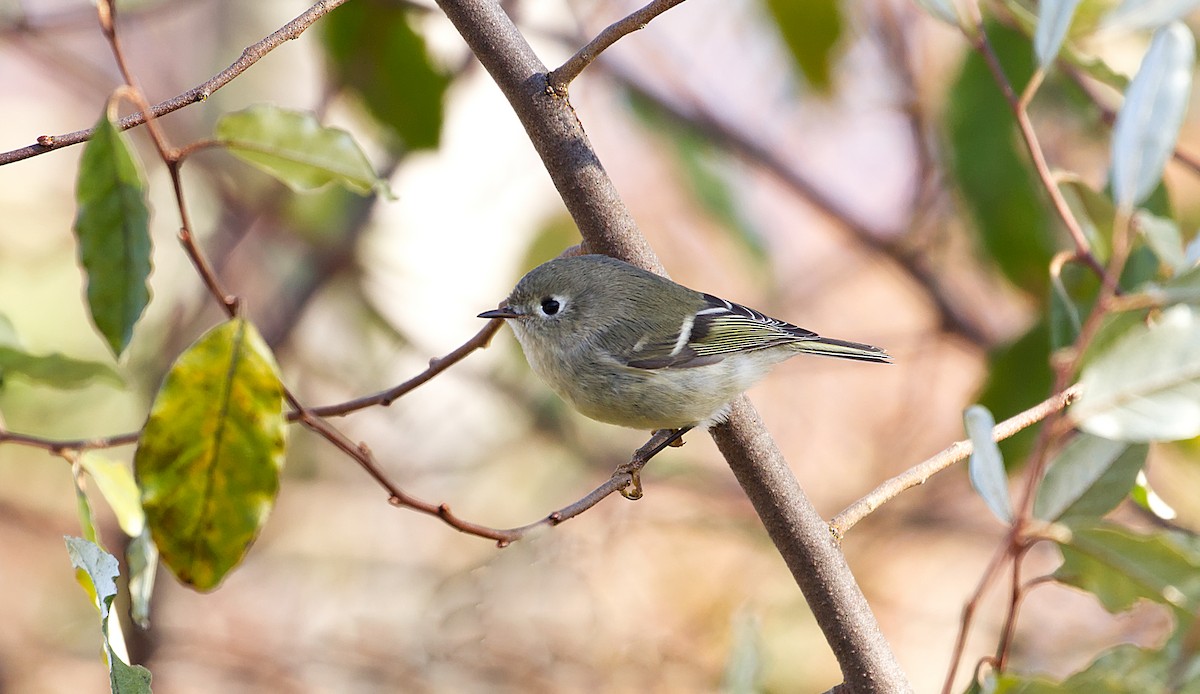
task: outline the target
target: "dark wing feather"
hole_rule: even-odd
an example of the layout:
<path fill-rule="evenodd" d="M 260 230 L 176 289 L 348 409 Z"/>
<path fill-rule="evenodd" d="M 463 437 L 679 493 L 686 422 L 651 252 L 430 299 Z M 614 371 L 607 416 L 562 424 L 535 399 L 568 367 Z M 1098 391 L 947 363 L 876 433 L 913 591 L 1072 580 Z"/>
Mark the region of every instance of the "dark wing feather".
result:
<path fill-rule="evenodd" d="M 790 344 L 795 345 L 796 351 L 836 357 L 879 362 L 891 361 L 885 351 L 869 345 L 821 337 L 816 333 L 709 294 L 702 294 L 705 304 L 695 315 L 691 324 L 674 333 L 669 341 L 637 344 L 627 357 L 626 365 L 643 369 L 692 368 L 718 362 L 731 353 L 760 350 Z M 679 334 L 684 330 L 690 331 L 681 345 Z"/>

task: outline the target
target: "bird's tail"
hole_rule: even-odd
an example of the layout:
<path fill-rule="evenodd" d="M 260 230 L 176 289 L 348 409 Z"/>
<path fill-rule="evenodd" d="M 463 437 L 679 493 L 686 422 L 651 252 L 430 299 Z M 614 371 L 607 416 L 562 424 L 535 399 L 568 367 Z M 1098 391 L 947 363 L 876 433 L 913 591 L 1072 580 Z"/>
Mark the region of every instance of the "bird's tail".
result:
<path fill-rule="evenodd" d="M 880 348 L 865 344 L 818 336 L 811 339 L 798 342 L 796 346 L 799 350 L 805 353 L 871 362 L 891 363 L 892 359 L 886 351 Z"/>

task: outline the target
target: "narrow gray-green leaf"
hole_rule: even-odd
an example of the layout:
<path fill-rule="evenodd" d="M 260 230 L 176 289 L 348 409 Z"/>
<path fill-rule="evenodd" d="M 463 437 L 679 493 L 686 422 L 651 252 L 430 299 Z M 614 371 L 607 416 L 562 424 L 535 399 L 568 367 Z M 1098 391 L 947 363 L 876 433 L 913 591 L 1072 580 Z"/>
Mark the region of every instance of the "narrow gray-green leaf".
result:
<path fill-rule="evenodd" d="M 377 188 L 386 191 L 386 183 L 378 178 L 368 159 L 350 133 L 337 128 L 322 126 L 313 113 L 285 109 L 270 105 L 256 105 L 244 110 L 224 115 L 216 124 L 216 137 L 236 156 L 274 177 L 297 191 L 313 190 L 331 183 L 337 183 L 352 191 L 365 195 Z"/>
<path fill-rule="evenodd" d="M 1039 64 L 1043 69 L 1053 63 L 1068 32 L 1079 0 L 1042 0 L 1038 7 L 1038 18 L 1034 38 L 1034 45 Z"/>
<path fill-rule="evenodd" d="M 991 511 L 1003 522 L 1011 522 L 1013 514 L 1008 489 L 1008 482 L 1001 453 L 993 437 L 994 418 L 988 409 L 980 405 L 973 405 L 964 412 L 964 420 L 967 432 L 973 446 L 968 469 L 971 483 Z"/>
<path fill-rule="evenodd" d="M 159 556 L 156 546 L 150 536 L 149 528 L 144 528 L 141 534 L 133 538 L 126 549 L 126 560 L 129 574 L 130 614 L 134 621 L 143 629 L 149 629 L 150 606 L 155 582 Z"/>
<path fill-rule="evenodd" d="M 957 10 L 952 0 L 916 0 L 917 5 L 923 8 L 932 16 L 954 27 L 960 26 Z"/>
<path fill-rule="evenodd" d="M 77 213 L 74 223 L 80 261 L 86 276 L 88 302 L 93 322 L 114 353 L 118 357 L 128 345 L 135 325 L 150 300 L 147 279 L 151 271 L 151 243 L 148 227 L 149 214 L 144 176 L 122 133 L 114 126 L 105 112 L 98 121 L 81 157 L 76 186 Z"/>
<path fill-rule="evenodd" d="M 1034 505 L 1034 516 L 1042 520 L 1053 521 L 1087 517 L 1098 518 L 1109 512 L 1129 494 L 1146 459 L 1148 446 L 1144 444 L 1130 444 L 1101 438 L 1084 433 L 1074 438 L 1052 461 L 1038 489 Z"/>
<path fill-rule="evenodd" d="M 1163 264 L 1171 270 L 1171 274 L 1175 275 L 1189 267 L 1185 254 L 1181 233 L 1177 224 L 1171 219 L 1156 216 L 1140 209 L 1135 215 L 1134 220 L 1135 226 L 1143 235 L 1151 249 Z"/>
<path fill-rule="evenodd" d="M 1165 163 L 1173 150 L 1188 105 L 1195 52 L 1194 39 L 1189 29 L 1180 22 L 1174 22 L 1155 32 L 1149 48 L 1127 91 L 1114 125 L 1112 149 L 1112 186 L 1114 199 L 1120 207 L 1131 209 L 1146 199 L 1159 183 Z"/>
<path fill-rule="evenodd" d="M 1149 325 L 1136 324 L 1088 362 L 1081 375 L 1082 395 L 1069 411 L 1070 417 L 1084 430 L 1104 438 L 1135 442 L 1180 440 L 1200 435 L 1200 319 L 1193 308 L 1187 305 L 1177 305 L 1162 312 L 1158 320 Z"/>
<path fill-rule="evenodd" d="M 117 386 L 123 385 L 123 381 L 119 374 L 106 364 L 71 358 L 57 353 L 37 355 L 28 353 L 18 348 L 0 344 L 0 374 L 24 378 L 30 381 L 63 389 L 71 389 L 84 387 L 96 381 L 100 381 Z"/>
<path fill-rule="evenodd" d="M 1101 26 L 1107 30 L 1130 31 L 1150 29 L 1156 29 L 1187 14 L 1200 5 L 1200 0 L 1125 0 L 1103 18 Z"/>

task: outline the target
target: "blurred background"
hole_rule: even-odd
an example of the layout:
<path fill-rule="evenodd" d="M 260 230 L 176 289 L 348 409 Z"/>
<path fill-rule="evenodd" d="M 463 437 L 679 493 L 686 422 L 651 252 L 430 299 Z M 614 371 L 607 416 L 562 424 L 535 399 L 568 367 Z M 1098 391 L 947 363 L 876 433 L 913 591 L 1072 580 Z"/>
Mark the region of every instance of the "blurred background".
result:
<path fill-rule="evenodd" d="M 907 1 L 777 3 L 758 0 L 690 0 L 617 44 L 571 86 L 571 101 L 609 174 L 673 279 L 831 336 L 883 346 L 896 358 L 891 367 L 802 357 L 783 364 L 749 394 L 817 508 L 827 519 L 883 481 L 962 437 L 961 410 L 981 398 L 1002 419 L 1049 394 L 1046 329 L 1041 322 L 1050 254 L 1064 245 L 1020 149 L 994 82 L 958 33 Z M 642 501 L 611 498 L 577 519 L 502 549 L 389 503 L 383 490 L 323 440 L 293 427 L 282 491 L 264 532 L 241 566 L 212 594 L 194 594 L 160 571 L 148 632 L 127 625 L 132 660 L 151 669 L 156 692 L 609 691 L 824 691 L 841 680 L 836 664 L 795 584 L 709 438 L 698 432 L 650 463 Z M 399 199 L 360 198 L 336 189 L 298 196 L 217 149 L 190 158 L 183 173 L 194 226 L 217 271 L 276 352 L 289 385 L 307 405 L 336 403 L 393 386 L 465 341 L 523 273 L 579 239 L 515 115 L 432 3 L 353 0 L 207 99 L 161 119 L 175 146 L 210 137 L 217 117 L 264 101 L 312 112 L 355 135 Z M 570 411 L 531 374 L 507 328 L 485 349 L 393 404 L 333 420 L 351 439 L 366 442 L 397 485 L 473 521 L 503 528 L 528 523 L 585 495 L 647 437 L 590 421 Z M 0 445 L 0 594 L 7 598 L 0 638 L 0 691 L 25 693 L 105 691 L 95 612 L 75 582 L 60 536 L 79 533 L 70 465 L 37 449 Z M 1003 533 L 956 467 L 883 507 L 849 534 L 843 548 L 889 640 L 918 691 L 936 691 L 945 676 L 962 611 Z M 48 438 L 89 438 L 137 430 L 171 360 L 221 317 L 174 238 L 180 224 L 168 178 L 143 131 L 131 132 L 150 181 L 154 242 L 153 300 L 118 368 L 128 383 L 59 390 L 9 377 L 0 388 L 0 416 L 6 429 Z M 71 227 L 78 146 L 0 167 L 0 312 L 28 351 L 112 361 L 87 316 Z M 120 80 L 89 3 L 79 0 L 0 1 L 0 152 L 92 125 Z M 118 26 L 133 70 L 153 103 L 202 83 L 308 6 L 295 1 L 122 1 Z M 1018 625 L 1014 667 L 1065 676 L 1113 642 L 1158 643 L 1169 619 L 1152 606 L 1113 619 L 1089 596 L 1049 585 L 1030 594 Z M 1034 103 L 1035 124 L 1051 164 L 1103 186 L 1108 134 L 1096 102 L 1116 104 L 1115 94 L 1056 78 Z M 522 0 L 503 3 L 551 68 L 638 1 Z M 981 604 L 955 689 L 997 642 L 1006 597 L 998 589 Z M 1187 447 L 1153 452 L 1150 475 L 1169 491 L 1200 483 Z M 1019 87 L 1032 69 L 1029 40 L 998 24 L 991 37 Z M 1136 69 L 1146 37 L 1124 36 L 1090 47 L 1125 72 Z M 1195 181 L 1168 166 L 1168 183 L 1183 219 L 1195 219 Z M 103 537 L 116 550 L 124 539 L 98 497 Z M 1026 570 L 1051 572 L 1058 554 L 1037 547 Z M 1195 119 L 1183 127 L 1182 147 L 1197 144 Z M 1196 500 L 1168 498 L 1191 521 Z M 1004 449 L 1017 466 L 1029 439 Z M 103 452 L 128 463 L 129 446 Z"/>

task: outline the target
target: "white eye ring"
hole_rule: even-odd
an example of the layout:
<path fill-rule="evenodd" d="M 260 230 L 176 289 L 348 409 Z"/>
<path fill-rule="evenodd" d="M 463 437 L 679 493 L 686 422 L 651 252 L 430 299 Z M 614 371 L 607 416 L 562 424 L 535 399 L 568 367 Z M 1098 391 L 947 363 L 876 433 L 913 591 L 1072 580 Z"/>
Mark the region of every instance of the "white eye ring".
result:
<path fill-rule="evenodd" d="M 557 295 L 552 295 L 542 298 L 537 307 L 537 311 L 539 315 L 547 318 L 551 318 L 561 314 L 568 304 L 565 298 Z"/>

